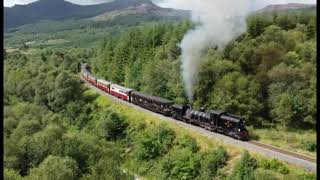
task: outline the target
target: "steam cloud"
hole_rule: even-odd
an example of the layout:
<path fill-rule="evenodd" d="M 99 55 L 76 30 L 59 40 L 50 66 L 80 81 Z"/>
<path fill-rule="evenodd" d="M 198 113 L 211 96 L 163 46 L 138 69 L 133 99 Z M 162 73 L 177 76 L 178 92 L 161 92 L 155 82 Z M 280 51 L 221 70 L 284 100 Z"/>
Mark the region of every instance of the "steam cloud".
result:
<path fill-rule="evenodd" d="M 226 44 L 238 36 L 246 30 L 246 16 L 250 9 L 250 0 L 226 0 L 222 1 L 218 0 L 187 0 L 189 1 L 181 0 L 168 0 L 159 5 L 180 7 L 180 9 L 187 9 L 192 11 L 192 21 L 201 24 L 195 27 L 197 28 L 191 30 L 186 33 L 180 45 L 182 52 L 182 63 L 181 67 L 185 90 L 190 102 L 192 102 L 193 98 L 193 85 L 197 80 L 197 76 L 200 64 L 201 55 L 203 50 L 208 47 L 218 47 L 220 50 L 224 48 Z"/>

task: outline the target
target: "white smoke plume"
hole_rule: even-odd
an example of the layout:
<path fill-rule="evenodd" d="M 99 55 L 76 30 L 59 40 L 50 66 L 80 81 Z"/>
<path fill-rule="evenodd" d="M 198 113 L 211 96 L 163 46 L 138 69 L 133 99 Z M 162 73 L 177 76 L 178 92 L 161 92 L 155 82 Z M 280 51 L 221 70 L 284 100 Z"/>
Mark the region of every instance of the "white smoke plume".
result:
<path fill-rule="evenodd" d="M 250 0 L 174 0 L 167 0 L 159 4 L 160 6 L 175 7 L 175 8 L 191 10 L 192 14 L 192 21 L 200 24 L 186 33 L 180 45 L 182 52 L 182 65 L 181 67 L 185 90 L 190 102 L 192 102 L 193 98 L 193 85 L 197 80 L 197 76 L 199 69 L 202 50 L 208 47 L 217 47 L 222 50 L 225 46 L 225 45 L 246 30 L 246 16 L 249 12 L 250 8 Z"/>

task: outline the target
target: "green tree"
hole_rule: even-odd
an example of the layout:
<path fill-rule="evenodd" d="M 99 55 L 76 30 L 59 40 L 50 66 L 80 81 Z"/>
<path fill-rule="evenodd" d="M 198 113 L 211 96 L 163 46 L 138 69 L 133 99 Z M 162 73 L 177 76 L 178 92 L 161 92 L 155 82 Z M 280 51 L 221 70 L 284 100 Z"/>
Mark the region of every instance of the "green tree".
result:
<path fill-rule="evenodd" d="M 230 179 L 241 180 L 249 180 L 254 179 L 254 172 L 257 167 L 257 162 L 254 158 L 250 157 L 250 154 L 246 151 L 245 151 L 242 156 L 238 163 L 236 165 L 233 173 Z"/>
<path fill-rule="evenodd" d="M 198 175 L 200 168 L 200 160 L 198 155 L 193 153 L 190 149 L 182 149 L 177 151 L 176 151 L 171 154 L 162 161 L 161 166 L 161 170 L 163 178 L 164 179 L 183 179 L 187 180 L 196 179 L 194 178 Z"/>
<path fill-rule="evenodd" d="M 258 16 L 254 16 L 249 18 L 248 19 L 247 25 L 248 27 L 248 31 L 249 33 L 253 38 L 257 37 L 261 34 L 262 34 L 267 24 L 266 24 L 267 22 L 260 17 Z"/>
<path fill-rule="evenodd" d="M 261 102 L 260 85 L 253 77 L 247 77 L 242 74 L 237 72 L 227 74 L 215 84 L 215 88 L 211 95 L 209 100 L 210 102 L 210 109 L 222 110 L 233 114 L 237 114 L 243 116 L 249 124 L 255 125 L 259 124 L 260 119 L 259 118 L 263 105 Z"/>
<path fill-rule="evenodd" d="M 308 39 L 313 39 L 315 37 L 316 33 L 316 24 L 314 20 L 312 19 L 311 19 L 308 24 L 307 28 L 307 32 L 306 32 Z"/>
<path fill-rule="evenodd" d="M 54 89 L 48 96 L 49 105 L 51 109 L 55 111 L 59 111 L 63 110 L 66 104 L 70 101 L 77 99 L 81 93 L 82 92 L 79 81 L 75 79 L 75 78 L 64 72 L 61 72 L 56 78 L 54 84 Z"/>
<path fill-rule="evenodd" d="M 195 101 L 194 105 L 198 107 L 203 106 L 207 107 L 206 108 L 210 107 L 212 103 L 209 101 L 208 103 L 208 97 L 210 97 L 210 94 L 215 87 L 216 83 L 223 78 L 224 75 L 230 72 L 239 71 L 241 71 L 240 70 L 239 66 L 229 61 L 220 59 L 219 55 L 216 54 L 216 52 L 212 52 L 213 54 L 209 52 L 206 58 L 201 66 L 201 70 L 199 73 L 199 79 L 197 83 L 194 91 L 195 91 Z"/>
<path fill-rule="evenodd" d="M 116 113 L 111 110 L 105 110 L 107 111 L 102 111 L 102 112 L 98 114 L 98 121 L 96 124 L 96 130 L 100 137 L 103 137 L 109 140 L 114 140 L 123 137 L 125 132 L 126 128 L 128 125 L 124 120 L 122 117 L 121 117 Z"/>
<path fill-rule="evenodd" d="M 112 158 L 109 158 L 105 157 L 101 159 L 95 164 L 96 165 L 91 166 L 91 173 L 85 176 L 83 179 L 89 180 L 106 179 L 120 179 L 133 180 L 134 178 L 134 176 L 127 173 L 124 173 L 119 167 L 119 166 L 118 162 L 113 161 Z"/>
<path fill-rule="evenodd" d="M 184 148 L 189 149 L 193 152 L 196 153 L 198 150 L 197 141 L 193 138 L 189 136 L 185 135 L 184 136 L 177 139 L 177 143 L 178 147 L 183 149 Z"/>
<path fill-rule="evenodd" d="M 61 158 L 63 157 L 49 155 L 39 166 L 39 167 L 32 169 L 29 176 L 27 176 L 28 179 L 43 180 L 64 180 L 68 179 L 72 180 L 73 179 L 77 179 L 77 164 L 73 159 L 66 157 L 68 158 Z"/>
<path fill-rule="evenodd" d="M 170 129 L 166 127 L 162 126 L 151 128 L 143 132 L 139 135 L 136 141 L 136 148 L 134 152 L 134 157 L 139 161 L 146 161 L 157 158 L 158 157 L 168 152 L 172 145 L 172 144 L 174 137 L 174 132 Z"/>
<path fill-rule="evenodd" d="M 226 150 L 222 147 L 218 147 L 215 151 L 202 154 L 201 165 L 200 177 L 204 179 L 217 176 L 219 167 L 220 168 L 223 167 L 227 159 L 227 154 Z"/>

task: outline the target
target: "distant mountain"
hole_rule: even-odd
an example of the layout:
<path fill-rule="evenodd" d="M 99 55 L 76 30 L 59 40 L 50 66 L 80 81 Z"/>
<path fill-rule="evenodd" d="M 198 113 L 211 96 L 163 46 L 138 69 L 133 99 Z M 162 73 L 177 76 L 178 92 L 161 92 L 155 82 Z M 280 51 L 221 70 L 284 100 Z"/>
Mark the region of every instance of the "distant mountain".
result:
<path fill-rule="evenodd" d="M 170 9 L 172 8 L 162 8 L 150 2 L 146 2 L 148 3 L 143 3 L 138 5 L 118 10 L 110 11 L 107 12 L 92 18 L 91 19 L 99 21 L 110 20 L 121 17 L 122 16 L 134 15 L 138 15 L 142 16 L 143 15 L 147 16 L 164 17 L 171 17 L 184 18 L 189 16 L 189 11 Z"/>
<path fill-rule="evenodd" d="M 184 16 L 185 14 L 179 11 L 175 12 L 175 10 L 171 9 L 165 9 L 164 7 L 162 12 L 161 10 L 162 8 L 156 6 L 149 0 L 116 0 L 112 2 L 93 5 L 78 5 L 62 0 L 41 0 L 25 5 L 16 5 L 10 8 L 4 7 L 4 29 L 12 28 L 20 26 L 25 24 L 29 24 L 37 22 L 41 20 L 60 20 L 73 18 L 75 19 L 88 18 L 93 17 L 110 12 L 116 12 L 127 11 L 123 9 L 131 10 L 137 7 L 147 6 L 157 10 L 161 14 L 166 14 L 163 12 L 167 12 L 167 15 L 180 15 Z"/>
<path fill-rule="evenodd" d="M 285 11 L 289 10 L 306 9 L 316 9 L 316 4 L 310 4 L 294 3 L 290 3 L 286 4 L 279 4 L 269 5 L 265 7 L 262 9 L 256 11 L 255 13 L 271 13 L 277 11 Z"/>

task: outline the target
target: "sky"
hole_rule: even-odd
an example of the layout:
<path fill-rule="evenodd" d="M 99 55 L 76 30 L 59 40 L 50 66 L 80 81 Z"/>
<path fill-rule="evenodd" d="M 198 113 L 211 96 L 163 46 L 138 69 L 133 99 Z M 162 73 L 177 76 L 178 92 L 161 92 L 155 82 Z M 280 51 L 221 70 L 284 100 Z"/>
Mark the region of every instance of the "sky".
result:
<path fill-rule="evenodd" d="M 111 0 L 67 0 L 67 1 L 77 4 L 85 5 L 92 4 L 97 4 L 107 2 L 113 1 Z M 26 4 L 37 1 L 38 0 L 4 0 L 4 6 L 6 7 L 10 7 L 14 5 L 15 4 Z"/>
<path fill-rule="evenodd" d="M 251 0 L 252 2 L 250 6 L 251 9 L 254 10 L 260 9 L 270 4 L 279 4 L 296 3 L 315 4 L 316 4 L 316 0 Z M 152 1 L 157 1 L 157 4 L 162 7 L 167 7 L 179 9 L 185 9 L 187 10 L 193 7 L 187 7 L 191 4 L 190 3 L 186 3 L 187 0 L 154 0 Z M 214 1 L 216 0 L 211 0 Z"/>
<path fill-rule="evenodd" d="M 254 9 L 261 8 L 269 4 L 275 4 L 294 3 L 302 3 L 315 4 L 316 2 L 316 0 L 251 0 L 254 1 L 253 5 Z M 181 0 L 152 0 L 155 2 L 159 5 L 164 7 L 168 7 L 180 9 L 187 9 L 189 8 L 182 6 L 186 3 L 178 3 L 180 2 L 184 2 Z M 97 4 L 105 2 L 109 2 L 113 0 L 66 0 L 68 1 L 77 4 L 85 5 L 92 4 Z M 4 0 L 4 6 L 6 7 L 10 7 L 14 5 L 15 4 L 27 4 L 38 0 Z"/>

